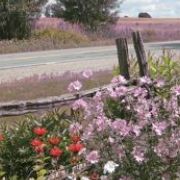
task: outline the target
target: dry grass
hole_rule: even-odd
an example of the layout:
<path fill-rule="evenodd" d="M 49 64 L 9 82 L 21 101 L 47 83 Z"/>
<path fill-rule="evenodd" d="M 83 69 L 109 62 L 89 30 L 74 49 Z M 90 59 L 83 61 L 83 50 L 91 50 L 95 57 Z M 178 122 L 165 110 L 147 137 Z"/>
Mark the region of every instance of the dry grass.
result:
<path fill-rule="evenodd" d="M 130 18 L 120 18 L 118 21 L 118 23 L 138 23 L 147 24 L 151 23 L 155 24 L 160 23 L 162 24 L 167 23 L 180 24 L 180 18 L 134 18 L 128 17 Z"/>
<path fill-rule="evenodd" d="M 17 80 L 13 82 L 9 83 L 5 83 L 0 84 L 0 101 L 3 102 L 15 100 L 25 100 L 30 99 L 41 98 L 49 96 L 57 96 L 62 94 L 67 93 L 67 89 L 68 85 L 70 82 L 78 79 L 81 80 L 84 86 L 83 89 L 88 89 L 109 83 L 111 78 L 112 78 L 112 72 L 107 70 L 95 72 L 94 73 L 93 79 L 87 80 L 83 79 L 83 78 L 80 73 L 74 73 L 68 72 L 62 75 L 52 75 L 50 76 L 45 74 L 40 76 L 36 75 L 32 77 L 25 78 L 21 80 Z"/>

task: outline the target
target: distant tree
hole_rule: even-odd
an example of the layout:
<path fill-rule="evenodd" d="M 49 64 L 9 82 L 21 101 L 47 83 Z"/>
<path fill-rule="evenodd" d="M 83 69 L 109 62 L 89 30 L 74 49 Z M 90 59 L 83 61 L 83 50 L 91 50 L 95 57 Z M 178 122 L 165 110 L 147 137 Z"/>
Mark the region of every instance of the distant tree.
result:
<path fill-rule="evenodd" d="M 139 13 L 138 17 L 141 18 L 152 18 L 150 14 L 146 12 L 142 12 L 140 13 Z"/>
<path fill-rule="evenodd" d="M 42 5 L 48 0 L 0 0 L 0 39 L 10 39 L 15 38 L 20 39 L 27 38 L 30 34 L 31 30 L 30 23 L 30 19 L 35 18 L 37 18 L 40 14 Z"/>
<path fill-rule="evenodd" d="M 59 12 L 59 17 L 61 17 L 68 21 L 75 23 L 79 23 L 83 24 L 88 28 L 92 30 L 94 30 L 99 26 L 108 23 L 112 23 L 116 21 L 119 10 L 120 5 L 122 2 L 122 0 L 73 0 L 57 0 L 57 5 L 62 8 L 57 9 L 60 13 Z M 57 10 L 55 12 L 57 15 Z"/>
<path fill-rule="evenodd" d="M 62 17 L 63 15 L 63 10 L 61 5 L 59 4 L 61 3 L 56 3 L 58 4 L 51 4 L 46 7 L 45 14 L 46 17 Z"/>

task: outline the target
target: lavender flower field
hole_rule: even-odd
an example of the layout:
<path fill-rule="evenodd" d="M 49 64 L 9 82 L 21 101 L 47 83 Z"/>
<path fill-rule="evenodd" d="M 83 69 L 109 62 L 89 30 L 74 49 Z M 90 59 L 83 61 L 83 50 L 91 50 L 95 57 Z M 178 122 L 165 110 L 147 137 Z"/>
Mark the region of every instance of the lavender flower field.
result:
<path fill-rule="evenodd" d="M 98 40 L 99 35 L 102 39 L 114 39 L 118 37 L 122 37 L 131 38 L 131 35 L 133 31 L 138 31 L 142 32 L 145 41 L 159 41 L 176 40 L 180 39 L 180 24 L 179 19 L 149 19 L 127 18 L 120 18 L 116 24 L 115 25 L 111 25 L 108 27 L 103 28 L 96 32 L 94 36 L 95 36 L 97 32 L 97 36 L 96 39 Z M 59 29 L 67 31 L 71 31 L 82 34 L 86 34 L 86 35 L 91 37 L 92 33 L 88 34 L 83 26 L 81 26 L 77 24 L 72 24 L 68 22 L 63 21 L 62 19 L 57 19 L 55 18 L 51 19 L 45 18 L 37 21 L 34 26 L 35 29 L 41 29 L 39 30 L 51 28 Z"/>
<path fill-rule="evenodd" d="M 107 26 L 99 29 L 95 32 L 86 31 L 82 25 L 66 22 L 61 19 L 53 18 L 42 18 L 33 23 L 33 33 L 32 37 L 28 40 L 22 40 L 0 41 L 0 54 L 5 53 L 22 52 L 44 50 L 57 49 L 78 47 L 91 46 L 95 46 L 110 45 L 114 44 L 115 38 L 120 37 L 127 37 L 131 43 L 130 37 L 133 31 L 139 30 L 142 34 L 145 42 L 159 41 L 180 40 L 180 23 L 178 19 L 145 19 L 145 20 L 134 18 L 122 18 L 114 25 Z"/>

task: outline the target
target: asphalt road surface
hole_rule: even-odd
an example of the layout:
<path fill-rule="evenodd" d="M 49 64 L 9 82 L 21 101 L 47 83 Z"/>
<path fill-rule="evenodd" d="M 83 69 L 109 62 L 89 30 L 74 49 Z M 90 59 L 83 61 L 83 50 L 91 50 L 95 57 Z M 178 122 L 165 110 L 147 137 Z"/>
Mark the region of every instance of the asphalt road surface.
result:
<path fill-rule="evenodd" d="M 105 59 L 109 59 L 110 61 L 115 58 L 117 58 L 116 46 L 105 46 L 103 47 L 92 47 L 82 48 L 59 50 L 44 51 L 36 52 L 20 53 L 12 54 L 0 55 L 0 70 L 6 69 L 17 68 L 33 66 L 45 65 L 54 64 L 58 64 L 63 63 L 87 61 L 91 60 L 92 61 L 96 61 Z M 145 44 L 145 47 L 147 51 L 151 50 L 153 52 L 159 51 L 159 50 L 164 48 L 169 49 L 179 50 L 180 52 L 180 41 L 175 41 L 173 42 L 159 43 L 149 44 Z M 130 52 L 133 53 L 133 49 L 131 44 L 130 46 L 129 44 Z"/>
<path fill-rule="evenodd" d="M 54 72 L 58 73 L 62 73 L 69 70 L 72 71 L 80 71 L 87 68 L 96 69 L 96 70 L 101 69 L 111 68 L 117 64 L 117 52 L 115 46 L 104 46 L 102 47 L 91 47 L 70 49 L 66 49 L 46 51 L 10 54 L 0 55 L 0 80 L 3 80 L 15 78 L 21 78 L 35 74 L 50 73 Z M 180 55 L 180 41 L 170 41 L 172 42 L 145 43 L 145 48 L 146 52 L 151 51 L 153 54 L 158 55 L 162 54 L 162 49 L 172 49 L 176 54 Z M 134 55 L 133 45 L 129 45 L 130 54 Z"/>

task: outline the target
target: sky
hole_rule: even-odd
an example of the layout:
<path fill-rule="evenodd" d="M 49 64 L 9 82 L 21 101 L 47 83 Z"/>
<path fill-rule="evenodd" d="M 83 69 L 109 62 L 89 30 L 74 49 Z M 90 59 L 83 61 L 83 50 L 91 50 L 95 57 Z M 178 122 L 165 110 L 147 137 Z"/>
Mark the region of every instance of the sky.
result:
<path fill-rule="evenodd" d="M 180 0 L 124 0 L 124 1 L 120 8 L 120 16 L 124 16 L 126 15 L 132 17 L 137 17 L 139 12 L 148 12 L 152 17 L 159 18 L 164 18 L 168 17 L 170 18 L 179 17 L 180 19 Z M 49 3 L 55 2 L 55 0 L 49 0 Z"/>
<path fill-rule="evenodd" d="M 139 12 L 148 12 L 153 17 L 171 17 L 169 18 L 178 17 L 180 18 L 180 0 L 124 0 L 123 4 L 121 6 L 120 11 L 120 15 L 123 16 L 125 15 L 133 17 L 137 17 Z"/>

